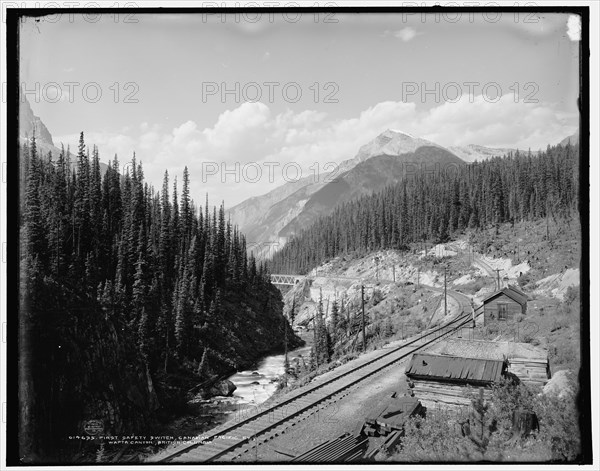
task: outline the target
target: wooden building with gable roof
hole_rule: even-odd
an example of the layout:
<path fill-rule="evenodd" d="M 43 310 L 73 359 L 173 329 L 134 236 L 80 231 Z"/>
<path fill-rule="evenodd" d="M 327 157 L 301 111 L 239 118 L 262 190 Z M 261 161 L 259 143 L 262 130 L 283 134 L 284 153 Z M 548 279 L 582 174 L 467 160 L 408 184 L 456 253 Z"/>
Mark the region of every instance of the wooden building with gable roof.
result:
<path fill-rule="evenodd" d="M 502 289 L 495 292 L 483 299 L 484 325 L 499 321 L 513 321 L 518 314 L 525 315 L 527 310 L 527 303 L 528 299 L 527 295 L 514 286 L 510 285 Z"/>
<path fill-rule="evenodd" d="M 507 372 L 516 375 L 521 382 L 538 387 L 543 387 L 551 377 L 551 369 L 547 349 L 526 343 L 506 341 L 472 340 L 460 339 L 448 339 L 433 346 L 429 351 L 439 355 L 498 360 L 503 360 L 507 362 Z"/>
<path fill-rule="evenodd" d="M 524 343 L 457 339 L 448 339 L 435 345 L 426 353 L 414 353 L 405 371 L 405 375 L 416 398 L 428 409 L 441 408 L 455 410 L 470 406 L 473 396 L 482 388 L 486 399 L 490 399 L 492 386 L 504 377 L 511 377 L 529 386 L 542 387 L 546 384 L 551 376 L 547 350 Z"/>
<path fill-rule="evenodd" d="M 428 353 L 414 353 L 405 374 L 413 390 L 415 397 L 419 399 L 426 408 L 446 408 L 457 409 L 470 406 L 473 395 L 482 387 L 485 399 L 490 397 L 492 384 L 499 381 L 506 372 L 507 365 L 505 360 L 478 358 L 472 358 L 450 355 L 443 355 Z"/>

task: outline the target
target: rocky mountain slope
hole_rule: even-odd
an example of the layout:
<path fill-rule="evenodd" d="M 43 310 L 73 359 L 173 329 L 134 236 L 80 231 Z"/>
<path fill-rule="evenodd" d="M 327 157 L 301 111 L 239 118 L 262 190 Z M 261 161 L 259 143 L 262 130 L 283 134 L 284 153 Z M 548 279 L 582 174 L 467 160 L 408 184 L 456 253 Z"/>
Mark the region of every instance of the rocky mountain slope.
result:
<path fill-rule="evenodd" d="M 412 141 L 408 146 L 395 149 L 401 154 L 380 154 L 368 158 L 323 187 L 316 192 L 307 200 L 299 214 L 279 232 L 278 236 L 287 238 L 316 221 L 319 217 L 330 214 L 336 206 L 384 188 L 422 169 L 438 172 L 448 171 L 449 167 L 464 165 L 463 161 L 447 150 L 433 144 L 429 145 L 419 145 L 422 143 Z M 385 153 L 388 149 L 387 145 L 380 149 Z"/>
<path fill-rule="evenodd" d="M 20 106 L 19 113 L 19 136 L 21 144 L 25 143 L 35 135 L 37 148 L 39 153 L 42 158 L 47 158 L 48 153 L 52 152 L 53 160 L 56 160 L 61 151 L 55 144 L 50 132 L 40 117 L 35 115 L 27 98 L 23 96 Z M 107 171 L 108 165 L 100 161 L 100 170 L 102 176 Z M 74 170 L 76 167 L 76 159 L 72 156 L 71 166 Z M 71 154 L 76 153 L 76 149 L 71 149 Z"/>
<path fill-rule="evenodd" d="M 513 229 L 509 224 L 503 224 L 497 237 L 494 230 L 468 233 L 453 241 L 443 244 L 425 246 L 413 244 L 408 252 L 389 250 L 374 252 L 362 256 L 350 254 L 337 257 L 313 269 L 304 280 L 285 294 L 286 313 L 294 300 L 296 309 L 295 325 L 311 327 L 321 296 L 325 314 L 329 318 L 333 301 L 343 304 L 351 317 L 360 314 L 361 284 L 365 287 L 366 313 L 370 330 L 390 322 L 396 332 L 408 325 L 422 327 L 442 322 L 444 317 L 443 295 L 423 287 L 444 288 L 444 265 L 447 269 L 448 289 L 464 294 L 478 307 L 483 299 L 496 290 L 496 269 L 500 270 L 500 280 L 502 287 L 508 284 L 517 286 L 529 296 L 528 308 L 519 333 L 523 341 L 548 348 L 553 370 L 565 368 L 576 370 L 578 366 L 578 351 L 580 344 L 578 296 L 580 281 L 579 261 L 581 256 L 579 228 L 575 224 L 553 223 L 549 229 L 549 238 L 544 239 L 546 228 L 543 220 L 532 223 L 517 223 Z M 514 340 L 514 331 L 495 334 L 506 335 L 505 340 Z M 454 301 L 449 298 L 448 303 L 451 308 Z"/>
<path fill-rule="evenodd" d="M 24 138 L 33 136 L 35 134 L 38 141 L 41 144 L 54 147 L 53 139 L 48 129 L 40 118 L 34 114 L 30 104 L 26 97 L 23 97 L 23 99 L 20 103 L 19 112 L 19 135 Z"/>
<path fill-rule="evenodd" d="M 436 164 L 460 165 L 465 163 L 450 151 L 432 142 L 398 131 L 388 129 L 371 141 L 360 148 L 354 158 L 344 161 L 332 173 L 323 175 L 318 179 L 310 176 L 295 182 L 288 183 L 262 196 L 250 198 L 229 210 L 229 214 L 233 222 L 239 225 L 242 231 L 247 234 L 249 245 L 258 256 L 268 256 L 300 228 L 315 221 L 319 216 L 328 214 L 339 204 L 380 189 L 402 178 L 409 172 L 418 170 L 423 166 L 434 169 Z"/>
<path fill-rule="evenodd" d="M 517 149 L 511 148 L 493 148 L 472 144 L 465 146 L 454 146 L 448 147 L 452 152 L 466 162 L 472 162 L 486 160 L 495 157 L 501 157 L 508 154 L 517 152 Z M 528 150 L 519 149 L 518 151 L 522 153 L 524 152 L 528 152 Z M 537 155 L 538 151 L 531 150 L 533 155 Z"/>
<path fill-rule="evenodd" d="M 573 145 L 578 144 L 580 139 L 580 134 L 578 129 L 576 132 L 569 136 L 563 139 L 560 143 L 560 145 L 567 145 L 565 144 L 570 143 Z"/>
<path fill-rule="evenodd" d="M 470 144 L 465 146 L 450 146 L 448 149 L 463 160 L 470 163 L 472 162 L 486 160 L 495 157 L 501 157 L 510 153 L 514 153 L 518 151 L 521 153 L 526 153 L 530 151 L 532 155 L 537 155 L 540 151 L 536 149 L 497 148 L 488 147 L 474 144 Z M 575 133 L 563 139 L 560 143 L 560 145 L 565 145 L 570 141 L 572 145 L 579 143 L 579 131 L 576 131 Z"/>
<path fill-rule="evenodd" d="M 287 183 L 262 196 L 253 197 L 228 210 L 230 218 L 248 235 L 249 247 L 260 258 L 267 258 L 284 245 L 288 238 L 320 217 L 329 214 L 338 205 L 378 190 L 403 178 L 409 173 L 423 168 L 443 171 L 446 165 L 462 165 L 518 152 L 516 148 L 492 148 L 474 144 L 445 148 L 433 142 L 396 130 L 388 129 L 371 141 L 362 146 L 354 157 L 343 162 L 331 173 L 321 175 L 318 179 L 311 175 L 297 181 Z M 562 141 L 578 142 L 578 133 Z M 532 155 L 537 155 L 538 150 L 531 150 Z M 522 154 L 530 151 L 519 149 Z"/>

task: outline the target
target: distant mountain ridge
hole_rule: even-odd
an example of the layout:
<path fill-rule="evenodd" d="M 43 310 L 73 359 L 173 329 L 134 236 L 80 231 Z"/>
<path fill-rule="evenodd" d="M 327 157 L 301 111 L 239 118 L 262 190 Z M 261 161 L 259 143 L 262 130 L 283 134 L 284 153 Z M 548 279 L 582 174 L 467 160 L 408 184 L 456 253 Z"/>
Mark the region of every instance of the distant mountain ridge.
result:
<path fill-rule="evenodd" d="M 433 142 L 396 130 L 388 129 L 361 147 L 354 158 L 343 161 L 333 173 L 324 175 L 318 180 L 310 176 L 295 182 L 286 183 L 264 195 L 250 198 L 230 209 L 228 213 L 234 223 L 247 235 L 250 249 L 260 258 L 269 256 L 282 247 L 289 238 L 303 228 L 313 223 L 318 217 L 329 214 L 338 205 L 381 189 L 403 178 L 408 170 L 422 167 L 431 168 L 436 164 L 465 164 L 502 156 L 517 152 L 517 148 L 493 148 L 472 144 L 465 146 L 453 146 L 446 148 Z M 563 139 L 562 143 L 578 141 L 578 133 Z M 530 151 L 518 149 L 522 154 Z M 531 150 L 533 156 L 539 152 Z"/>
<path fill-rule="evenodd" d="M 45 154 L 51 152 L 57 156 L 60 151 L 54 144 L 52 136 L 48 129 L 40 117 L 35 115 L 27 98 L 24 96 L 19 105 L 19 135 L 21 142 L 25 142 L 26 140 L 31 139 L 35 134 L 37 147 Z"/>
<path fill-rule="evenodd" d="M 564 146 L 568 144 L 569 143 L 572 145 L 579 144 L 580 138 L 580 133 L 578 129 L 575 133 L 563 139 L 559 144 Z"/>
<path fill-rule="evenodd" d="M 518 151 L 521 153 L 527 153 L 529 150 L 518 149 L 514 148 L 492 148 L 473 144 L 465 146 L 454 146 L 448 147 L 452 152 L 466 162 L 472 163 L 472 162 L 485 160 L 496 157 L 501 157 Z M 537 155 L 539 151 L 537 150 L 531 150 L 531 155 Z"/>
<path fill-rule="evenodd" d="M 40 117 L 36 116 L 33 111 L 30 104 L 24 95 L 19 107 L 19 137 L 22 144 L 30 140 L 35 134 L 36 144 L 41 156 L 46 157 L 50 151 L 53 156 L 53 160 L 57 159 L 61 151 L 54 143 L 50 132 Z M 100 162 L 100 166 L 101 176 L 105 173 L 108 168 L 107 164 Z M 72 159 L 71 164 L 71 168 L 76 168 L 76 160 Z"/>
<path fill-rule="evenodd" d="M 330 214 L 337 206 L 382 189 L 401 180 L 408 174 L 423 169 L 438 171 L 444 171 L 444 167 L 449 165 L 458 166 L 466 163 L 448 150 L 436 145 L 417 145 L 412 152 L 404 147 L 399 150 L 400 154 L 396 155 L 384 154 L 371 157 L 359 163 L 343 174 L 314 193 L 306 202 L 301 212 L 280 231 L 278 236 L 286 239 L 313 223 L 321 216 Z"/>
<path fill-rule="evenodd" d="M 447 149 L 433 142 L 400 131 L 388 129 L 360 148 L 354 158 L 344 161 L 331 173 L 323 176 L 316 182 L 313 176 L 291 183 L 287 183 L 264 195 L 251 198 L 228 210 L 231 220 L 247 235 L 250 247 L 258 257 L 272 255 L 273 245 L 281 247 L 291 235 L 315 221 L 318 217 L 330 213 L 337 205 L 376 191 L 403 178 L 407 173 L 424 165 L 433 168 L 433 164 L 466 164 L 463 160 Z"/>
<path fill-rule="evenodd" d="M 459 157 L 467 162 L 481 161 L 489 158 L 498 157 L 518 152 L 523 153 L 531 152 L 534 156 L 539 154 L 539 149 L 534 150 L 530 149 L 504 148 L 495 148 L 472 144 L 464 146 L 452 146 L 448 148 Z M 576 130 L 575 133 L 565 138 L 559 142 L 559 145 L 566 145 L 568 141 L 572 144 L 579 144 L 579 130 Z"/>

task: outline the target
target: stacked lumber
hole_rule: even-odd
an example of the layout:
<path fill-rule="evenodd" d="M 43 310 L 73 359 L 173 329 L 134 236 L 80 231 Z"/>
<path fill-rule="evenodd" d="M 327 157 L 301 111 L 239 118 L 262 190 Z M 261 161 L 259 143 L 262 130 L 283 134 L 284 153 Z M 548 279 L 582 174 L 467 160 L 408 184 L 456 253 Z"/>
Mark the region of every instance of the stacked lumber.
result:
<path fill-rule="evenodd" d="M 508 371 L 514 374 L 524 383 L 528 385 L 538 385 L 543 387 L 549 381 L 548 366 L 548 361 L 544 358 L 513 358 L 515 357 L 509 359 L 509 364 Z"/>
<path fill-rule="evenodd" d="M 368 446 L 368 439 L 351 435 L 349 432 L 337 438 L 329 441 L 328 441 L 302 454 L 291 460 L 293 462 L 345 462 L 358 460 L 363 456 Z"/>
<path fill-rule="evenodd" d="M 370 461 L 374 460 L 378 454 L 382 452 L 387 453 L 391 453 L 396 447 L 400 442 L 403 435 L 403 431 L 398 430 L 389 434 L 386 438 L 384 442 L 380 446 L 369 451 L 364 455 L 363 459 L 366 461 Z"/>
<path fill-rule="evenodd" d="M 391 451 L 400 443 L 403 433 L 402 431 L 395 431 L 388 436 L 385 441 L 382 448 L 387 451 Z"/>
<path fill-rule="evenodd" d="M 419 380 L 413 379 L 415 395 L 427 409 L 433 409 L 443 407 L 453 409 L 459 409 L 470 406 L 472 395 L 477 389 L 455 384 L 436 381 Z M 483 387 L 485 399 L 490 399 L 492 390 L 488 387 Z"/>

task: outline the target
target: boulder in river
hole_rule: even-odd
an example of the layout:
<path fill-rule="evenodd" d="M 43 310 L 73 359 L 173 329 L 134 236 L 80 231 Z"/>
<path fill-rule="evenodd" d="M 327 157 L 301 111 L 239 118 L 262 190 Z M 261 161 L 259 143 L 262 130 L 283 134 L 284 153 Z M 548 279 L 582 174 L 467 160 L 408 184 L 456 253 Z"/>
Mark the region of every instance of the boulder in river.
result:
<path fill-rule="evenodd" d="M 256 371 L 254 371 L 250 374 L 253 376 L 258 376 L 261 374 Z"/>
<path fill-rule="evenodd" d="M 235 384 L 229 380 L 224 380 L 218 382 L 210 388 L 209 392 L 211 396 L 231 396 L 237 388 Z"/>

